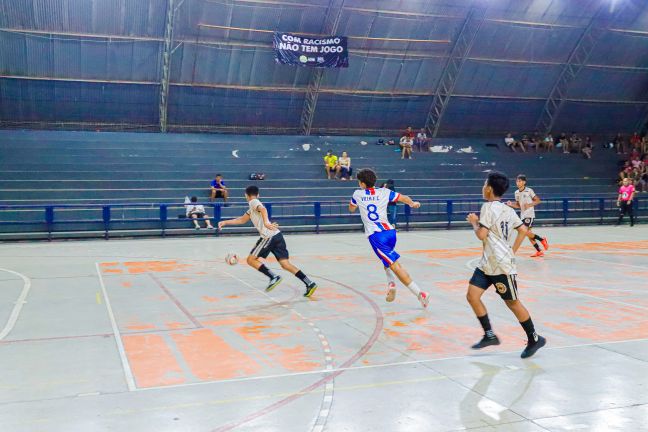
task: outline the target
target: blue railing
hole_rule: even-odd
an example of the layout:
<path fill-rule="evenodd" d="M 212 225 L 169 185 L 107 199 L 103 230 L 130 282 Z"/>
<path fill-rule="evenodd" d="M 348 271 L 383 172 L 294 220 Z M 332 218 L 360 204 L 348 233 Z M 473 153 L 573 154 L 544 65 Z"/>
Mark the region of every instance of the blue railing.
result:
<path fill-rule="evenodd" d="M 18 238 L 37 235 L 68 237 L 75 233 L 97 233 L 107 239 L 114 233 L 132 233 L 139 232 L 164 236 L 171 232 L 181 232 L 192 227 L 191 222 L 184 217 L 185 203 L 119 203 L 113 204 L 12 205 L 0 205 L 0 234 L 4 237 Z M 360 229 L 360 220 L 357 215 L 348 213 L 348 202 L 331 202 L 292 201 L 288 202 L 267 202 L 266 206 L 272 219 L 280 223 L 283 227 L 318 233 L 323 229 Z M 558 225 L 566 225 L 570 223 L 599 224 L 613 221 L 617 218 L 616 196 L 593 197 L 545 198 L 536 211 L 539 223 Z M 468 199 L 420 200 L 422 207 L 414 210 L 407 206 L 398 205 L 398 224 L 400 229 L 408 230 L 414 227 L 443 228 L 466 227 L 465 216 L 471 212 L 478 212 L 483 202 L 480 198 Z M 221 220 L 240 216 L 247 208 L 247 204 L 239 203 L 226 206 L 212 203 L 203 203 L 214 225 Z M 635 217 L 643 219 L 648 215 L 648 199 L 638 197 L 633 201 Z M 237 230 L 228 227 L 227 232 L 245 232 L 245 228 Z"/>

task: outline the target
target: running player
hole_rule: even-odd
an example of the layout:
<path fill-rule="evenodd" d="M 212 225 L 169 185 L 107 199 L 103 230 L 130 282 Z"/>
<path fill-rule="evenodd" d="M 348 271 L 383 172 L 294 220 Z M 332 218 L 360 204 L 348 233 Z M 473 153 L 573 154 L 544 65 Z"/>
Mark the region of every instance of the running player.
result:
<path fill-rule="evenodd" d="M 524 239 L 527 229 L 515 212 L 500 201 L 502 195 L 508 190 L 509 181 L 506 175 L 498 172 L 490 172 L 482 190 L 483 197 L 487 202 L 482 205 L 479 217 L 473 213 L 468 215 L 467 220 L 472 225 L 476 235 L 483 243 L 483 252 L 481 260 L 469 283 L 467 299 L 481 324 L 485 334 L 479 342 L 472 346 L 474 350 L 493 345 L 499 345 L 500 341 L 492 330 L 486 307 L 481 300 L 482 295 L 493 284 L 497 292 L 519 321 L 527 336 L 528 343 L 521 355 L 522 359 L 529 357 L 546 344 L 546 339 L 537 334 L 528 311 L 518 298 L 516 278 L 517 270 L 514 256 Z M 518 232 L 512 248 L 510 241 L 514 229 Z"/>
<path fill-rule="evenodd" d="M 420 208 L 420 203 L 414 201 L 409 197 L 385 188 L 374 188 L 377 178 L 375 172 L 369 169 L 361 169 L 356 175 L 360 188 L 354 192 L 349 205 L 349 211 L 354 212 L 360 207 L 360 214 L 365 228 L 365 232 L 374 251 L 384 265 L 388 283 L 388 289 L 386 297 L 387 302 L 394 301 L 396 294 L 396 281 L 395 276 L 413 293 L 424 307 L 428 307 L 429 299 L 428 294 L 420 289 L 407 272 L 397 260 L 401 257 L 394 249 L 397 240 L 395 228 L 388 222 L 387 213 L 387 207 L 390 202 L 400 202 L 408 205 L 413 208 Z"/>
<path fill-rule="evenodd" d="M 545 250 L 548 250 L 549 246 L 546 238 L 541 237 L 533 232 L 532 228 L 535 217 L 535 212 L 534 207 L 540 204 L 541 200 L 532 189 L 526 186 L 527 180 L 526 175 L 519 174 L 516 179 L 517 190 L 515 192 L 515 202 L 508 201 L 506 204 L 510 207 L 520 209 L 520 217 L 525 225 L 528 229 L 526 235 L 536 251 L 531 257 L 540 257 L 544 256 L 544 252 L 540 248 L 536 240 L 540 241 Z"/>
<path fill-rule="evenodd" d="M 228 225 L 241 225 L 251 220 L 261 236 L 247 258 L 247 264 L 267 276 L 270 280 L 265 292 L 271 291 L 282 281 L 282 277 L 272 272 L 259 258 L 266 258 L 272 252 L 283 269 L 291 273 L 301 280 L 306 287 L 304 297 L 310 297 L 318 287 L 303 272 L 290 263 L 289 255 L 283 235 L 278 228 L 278 223 L 270 223 L 267 210 L 258 198 L 260 189 L 253 185 L 246 187 L 245 196 L 249 204 L 249 208 L 245 214 L 235 219 L 220 221 L 218 225 L 219 230 Z"/>

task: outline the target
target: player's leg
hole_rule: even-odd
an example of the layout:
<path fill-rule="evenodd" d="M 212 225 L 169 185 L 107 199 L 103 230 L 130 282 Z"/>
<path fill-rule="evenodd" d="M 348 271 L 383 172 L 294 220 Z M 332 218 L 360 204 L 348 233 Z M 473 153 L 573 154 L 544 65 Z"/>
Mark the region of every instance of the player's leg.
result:
<path fill-rule="evenodd" d="M 480 323 L 484 332 L 482 339 L 470 347 L 473 349 L 479 349 L 494 345 L 499 345 L 500 341 L 492 330 L 487 310 L 481 298 L 491 284 L 487 275 L 480 269 L 475 269 L 474 273 L 470 280 L 466 297 L 468 302 Z"/>
<path fill-rule="evenodd" d="M 533 221 L 535 221 L 531 218 L 526 218 L 522 221 L 528 228 L 526 235 L 530 242 L 536 250 L 536 253 L 533 254 L 532 257 L 540 257 L 544 256 L 544 254 L 536 241 L 540 241 L 544 248 L 548 250 L 548 243 L 546 239 L 539 236 L 532 231 Z"/>
<path fill-rule="evenodd" d="M 627 211 L 630 219 L 630 225 L 631 227 L 634 226 L 634 221 L 633 204 L 630 202 L 626 202 L 627 207 Z"/>
<path fill-rule="evenodd" d="M 500 296 L 505 302 L 508 307 L 513 313 L 526 334 L 528 339 L 527 346 L 521 354 L 521 358 L 526 358 L 531 356 L 539 349 L 546 344 L 546 339 L 536 333 L 533 322 L 528 311 L 518 298 L 517 288 L 516 275 L 501 275 L 496 277 L 497 279 L 495 283 L 497 291 Z"/>
<path fill-rule="evenodd" d="M 626 210 L 625 201 L 621 201 L 619 205 L 619 216 L 616 225 L 620 225 L 622 223 Z"/>
<path fill-rule="evenodd" d="M 270 291 L 276 287 L 282 280 L 281 276 L 275 274 L 262 262 L 260 258 L 264 258 L 268 256 L 269 252 L 269 245 L 272 238 L 260 238 L 257 242 L 247 258 L 247 264 L 253 268 L 267 276 L 269 279 L 269 283 L 265 291 Z"/>
<path fill-rule="evenodd" d="M 386 297 L 386 302 L 394 302 L 396 295 L 396 276 L 392 270 L 388 267 L 384 267 L 385 272 L 387 279 L 387 283 L 388 289 Z"/>
<path fill-rule="evenodd" d="M 415 295 L 423 307 L 427 307 L 429 303 L 429 296 L 427 292 L 421 290 L 417 283 L 411 278 L 409 274 L 403 266 L 397 261 L 390 264 L 389 268 L 396 276 L 410 291 L 414 295 Z"/>
<path fill-rule="evenodd" d="M 292 274 L 303 282 L 305 286 L 305 291 L 304 296 L 310 298 L 317 288 L 317 284 L 309 279 L 308 276 L 290 262 L 286 243 L 282 233 L 280 233 L 273 236 L 270 246 L 270 250 L 277 259 L 281 267 Z"/>

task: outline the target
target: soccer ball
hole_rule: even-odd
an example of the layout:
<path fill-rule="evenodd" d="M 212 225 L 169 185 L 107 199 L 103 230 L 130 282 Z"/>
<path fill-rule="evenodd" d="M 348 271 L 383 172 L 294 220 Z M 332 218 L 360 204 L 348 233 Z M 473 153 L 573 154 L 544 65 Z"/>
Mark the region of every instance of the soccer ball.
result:
<path fill-rule="evenodd" d="M 225 262 L 230 265 L 236 265 L 238 262 L 238 256 L 234 253 L 228 253 L 225 258 Z"/>

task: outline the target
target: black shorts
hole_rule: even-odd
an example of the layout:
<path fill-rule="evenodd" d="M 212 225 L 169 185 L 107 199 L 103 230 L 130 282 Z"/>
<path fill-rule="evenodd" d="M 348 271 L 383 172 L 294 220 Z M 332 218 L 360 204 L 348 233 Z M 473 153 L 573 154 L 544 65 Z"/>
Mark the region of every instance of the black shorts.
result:
<path fill-rule="evenodd" d="M 252 256 L 260 258 L 266 258 L 271 252 L 278 260 L 289 259 L 289 253 L 282 233 L 281 232 L 269 238 L 259 238 L 259 239 L 250 253 Z"/>
<path fill-rule="evenodd" d="M 224 190 L 222 189 L 216 189 L 215 192 L 214 197 L 217 198 L 224 198 Z"/>
<path fill-rule="evenodd" d="M 196 213 L 191 213 L 189 217 L 191 218 L 194 214 L 197 218 L 201 218 L 201 219 L 205 217 L 205 213 L 201 213 L 195 212 Z"/>
<path fill-rule="evenodd" d="M 534 219 L 532 218 L 525 218 L 522 220 L 524 225 L 529 228 L 532 228 L 534 221 Z"/>
<path fill-rule="evenodd" d="M 495 286 L 497 292 L 503 300 L 517 300 L 518 298 L 516 278 L 516 275 L 486 275 L 481 269 L 476 268 L 472 277 L 469 283 L 482 289 L 487 290 L 491 285 Z"/>

